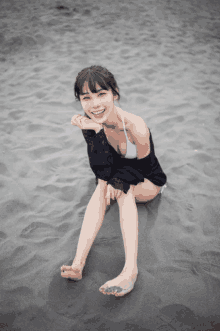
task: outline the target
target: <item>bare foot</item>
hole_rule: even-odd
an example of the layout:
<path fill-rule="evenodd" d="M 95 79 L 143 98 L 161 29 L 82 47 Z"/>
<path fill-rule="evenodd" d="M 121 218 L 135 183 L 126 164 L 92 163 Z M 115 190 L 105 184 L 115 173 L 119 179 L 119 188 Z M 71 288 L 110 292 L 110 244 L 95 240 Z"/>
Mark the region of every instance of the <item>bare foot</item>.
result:
<path fill-rule="evenodd" d="M 75 263 L 73 262 L 74 263 L 70 266 L 63 265 L 61 268 L 61 275 L 63 278 L 67 278 L 73 280 L 81 280 L 82 278 L 82 272 L 84 265 L 84 264 Z"/>
<path fill-rule="evenodd" d="M 122 273 L 117 277 L 107 282 L 99 288 L 99 291 L 104 294 L 111 295 L 119 296 L 123 296 L 131 291 L 134 287 L 134 285 L 136 281 L 138 273 L 138 269 L 131 271 L 122 271 Z"/>

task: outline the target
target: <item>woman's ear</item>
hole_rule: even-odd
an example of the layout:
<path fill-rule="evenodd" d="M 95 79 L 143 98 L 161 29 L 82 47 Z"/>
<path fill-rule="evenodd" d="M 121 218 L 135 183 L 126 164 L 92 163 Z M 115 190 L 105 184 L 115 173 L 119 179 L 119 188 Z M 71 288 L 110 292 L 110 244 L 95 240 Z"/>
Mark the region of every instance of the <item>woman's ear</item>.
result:
<path fill-rule="evenodd" d="M 114 101 L 118 101 L 118 95 L 116 93 L 114 96 Z M 116 91 L 119 93 L 118 89 L 116 87 Z"/>

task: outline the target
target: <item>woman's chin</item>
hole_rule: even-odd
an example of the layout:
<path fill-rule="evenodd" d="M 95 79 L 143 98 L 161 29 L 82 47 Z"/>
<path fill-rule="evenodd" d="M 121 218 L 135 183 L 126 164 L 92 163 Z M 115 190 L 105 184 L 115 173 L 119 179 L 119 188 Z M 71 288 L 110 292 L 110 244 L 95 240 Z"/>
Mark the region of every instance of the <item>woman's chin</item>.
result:
<path fill-rule="evenodd" d="M 95 118 L 95 116 L 92 117 L 92 118 L 95 123 L 100 124 L 104 123 L 106 120 L 106 116 L 104 116 L 100 118 Z"/>
<path fill-rule="evenodd" d="M 100 124 L 102 124 L 103 120 L 101 119 L 97 119 L 93 117 L 92 119 L 95 123 Z"/>

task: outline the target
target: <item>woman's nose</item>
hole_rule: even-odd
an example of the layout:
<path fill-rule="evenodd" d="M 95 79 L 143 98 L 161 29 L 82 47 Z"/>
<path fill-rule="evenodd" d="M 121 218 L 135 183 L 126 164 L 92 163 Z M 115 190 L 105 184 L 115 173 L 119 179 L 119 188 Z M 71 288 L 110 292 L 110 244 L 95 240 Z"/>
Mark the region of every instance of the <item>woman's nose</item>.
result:
<path fill-rule="evenodd" d="M 94 107 L 95 109 L 100 107 L 100 101 L 98 100 L 92 100 L 92 104 L 91 104 L 93 109 Z"/>

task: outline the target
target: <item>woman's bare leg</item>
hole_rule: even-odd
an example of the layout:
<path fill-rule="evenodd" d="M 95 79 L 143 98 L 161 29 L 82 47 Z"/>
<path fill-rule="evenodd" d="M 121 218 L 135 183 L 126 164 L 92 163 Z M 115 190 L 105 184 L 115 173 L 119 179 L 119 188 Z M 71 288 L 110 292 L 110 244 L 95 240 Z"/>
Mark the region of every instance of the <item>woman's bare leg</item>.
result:
<path fill-rule="evenodd" d="M 96 237 L 100 229 L 103 222 L 106 209 L 106 198 L 105 200 L 107 183 L 108 182 L 100 181 L 95 190 L 90 200 L 86 210 L 81 230 L 75 257 L 71 266 L 61 266 L 61 276 L 65 278 L 70 278 L 78 280 L 82 279 L 82 270 L 85 264 L 87 256 Z"/>
<path fill-rule="evenodd" d="M 124 194 L 117 200 L 118 202 L 120 213 L 120 222 L 123 239 L 124 243 L 125 255 L 125 265 L 120 275 L 114 279 L 108 282 L 101 286 L 99 290 L 104 294 L 113 294 L 117 296 L 121 296 L 129 292 L 133 289 L 137 277 L 138 271 L 137 265 L 138 245 L 138 214 L 137 207 L 135 201 L 135 197 L 133 193 L 133 188 L 131 187 L 127 194 Z"/>
<path fill-rule="evenodd" d="M 142 182 L 133 187 L 134 192 L 133 190 L 135 196 L 136 202 L 145 202 L 149 201 L 153 199 L 157 196 L 160 191 L 161 187 L 159 187 L 152 183 L 152 182 L 145 178 L 144 182 Z"/>

